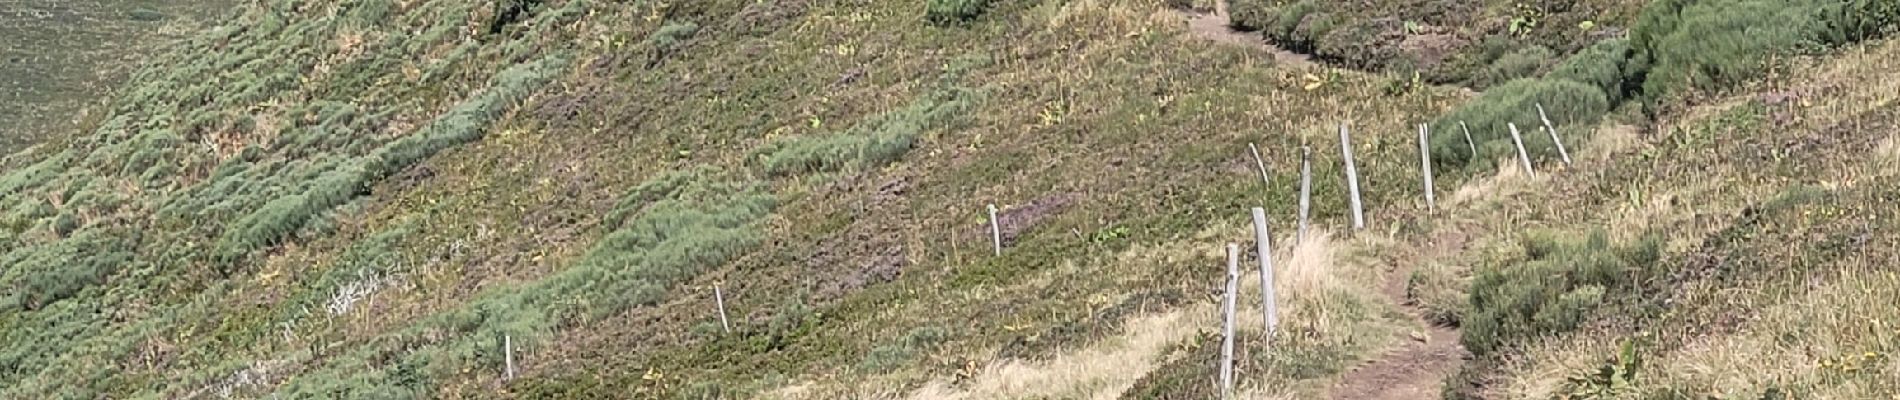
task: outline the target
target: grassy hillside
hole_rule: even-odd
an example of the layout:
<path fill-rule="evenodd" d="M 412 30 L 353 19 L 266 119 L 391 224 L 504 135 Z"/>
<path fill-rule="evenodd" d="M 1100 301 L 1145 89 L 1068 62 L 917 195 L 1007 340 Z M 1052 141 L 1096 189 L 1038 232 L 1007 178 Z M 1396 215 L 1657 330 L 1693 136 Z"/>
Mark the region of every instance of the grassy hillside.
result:
<path fill-rule="evenodd" d="M 1437 333 L 1418 318 L 1459 328 L 1475 358 L 1462 370 L 1420 371 L 1452 395 L 1518 398 L 1728 395 L 1892 396 L 1891 336 L 1877 336 L 1894 281 L 1877 273 L 1891 145 L 1894 43 L 1818 37 L 1757 43 L 1781 55 L 1767 72 L 1675 86 L 1648 71 L 1708 72 L 1668 40 L 1691 23 L 1633 22 L 1646 33 L 1552 51 L 1553 63 L 1476 96 L 1389 74 L 1276 63 L 1270 51 L 1198 39 L 1164 0 L 856 2 L 852 1 L 325 0 L 247 2 L 220 25 L 167 47 L 67 138 L 18 155 L 0 185 L 0 397 L 41 398 L 1212 398 L 1223 244 L 1251 239 L 1247 207 L 1267 206 L 1277 233 L 1282 331 L 1269 345 L 1251 296 L 1242 308 L 1240 384 L 1249 398 L 1312 398 L 1353 394 L 1357 366 L 1379 364 Z M 1535 102 L 1548 100 L 1578 162 L 1562 169 L 1541 140 L 1536 178 L 1508 166 L 1498 124 L 1524 121 Z M 1349 122 L 1371 224 L 1349 232 L 1335 126 Z M 1419 195 L 1416 124 L 1428 122 L 1440 133 L 1429 155 L 1441 167 L 1439 211 L 1427 212 Z M 1300 147 L 1313 149 L 1316 233 L 1292 238 Z M 1715 361 L 1778 358 L 1818 364 L 1705 375 Z M 1451 120 L 1471 121 L 1477 153 L 1445 143 Z M 1246 145 L 1258 144 L 1269 176 L 1265 187 Z M 1006 240 L 1000 256 L 989 247 L 992 223 Z"/>
<path fill-rule="evenodd" d="M 231 1 L 81 0 L 58 2 L 10 0 L 0 3 L 0 36 L 7 38 L 0 46 L 0 105 L 0 121 L 8 121 L 0 129 L 0 154 L 11 154 L 43 139 L 64 137 L 84 121 L 104 112 L 102 98 L 118 87 L 126 76 L 144 60 L 171 41 L 205 27 L 206 21 L 225 9 Z"/>
<path fill-rule="evenodd" d="M 918 5 L 727 2 L 617 4 L 577 1 L 526 2 L 521 10 L 462 1 L 268 3 L 244 7 L 228 26 L 191 38 L 154 61 L 89 131 L 6 175 L 6 272 L 4 392 L 10 396 L 167 397 L 206 394 L 368 396 L 627 396 L 741 395 L 810 379 L 874 378 L 843 390 L 905 390 L 991 360 L 1044 357 L 1112 333 L 1130 315 L 1200 303 L 1215 259 L 1169 245 L 1210 229 L 1210 216 L 1250 203 L 1292 204 L 1290 192 L 1264 197 L 1253 178 L 1233 173 L 1247 141 L 1267 148 L 1279 181 L 1291 180 L 1293 148 L 1341 119 L 1356 121 L 1370 182 L 1398 182 L 1404 122 L 1438 111 L 1456 97 L 1430 91 L 1388 97 L 1381 81 L 1345 73 L 1275 69 L 1265 55 L 1198 42 L 1156 2 L 996 4 L 980 16 L 931 25 Z M 988 202 L 1004 206 L 1011 245 L 1003 257 L 984 256 L 980 210 Z M 713 329 L 706 286 L 722 281 L 735 322 L 731 335 Z M 1317 377 L 1391 338 L 1381 336 L 1324 354 Z M 1129 262 L 1126 275 L 1090 272 L 1133 248 L 1157 248 L 1156 262 Z M 522 377 L 501 383 L 503 337 L 516 348 Z M 1304 91 L 1306 74 L 1330 75 L 1331 84 Z M 1360 315 L 1380 316 L 1372 299 L 1359 299 Z M 1006 309 L 1017 318 L 985 317 Z"/>
<path fill-rule="evenodd" d="M 1420 294 L 1469 286 L 1469 302 L 1438 300 L 1448 319 L 1463 321 L 1465 343 L 1481 356 L 1451 388 L 1460 395 L 1490 398 L 1888 398 L 1900 393 L 1887 377 L 1896 374 L 1891 306 L 1896 300 L 1892 272 L 1883 270 L 1894 232 L 1881 205 L 1894 187 L 1892 140 L 1896 93 L 1875 71 L 1890 68 L 1899 45 L 1891 42 L 1849 49 L 1837 56 L 1799 61 L 1795 72 L 1760 83 L 1763 93 L 1730 97 L 1699 107 L 1642 138 L 1608 127 L 1598 135 L 1599 151 L 1566 171 L 1535 179 L 1500 179 L 1485 186 L 1496 194 L 1459 213 L 1459 231 L 1469 233 L 1473 251 L 1437 262 L 1448 267 L 1415 280 Z M 1800 93 L 1786 100 L 1776 93 Z"/>

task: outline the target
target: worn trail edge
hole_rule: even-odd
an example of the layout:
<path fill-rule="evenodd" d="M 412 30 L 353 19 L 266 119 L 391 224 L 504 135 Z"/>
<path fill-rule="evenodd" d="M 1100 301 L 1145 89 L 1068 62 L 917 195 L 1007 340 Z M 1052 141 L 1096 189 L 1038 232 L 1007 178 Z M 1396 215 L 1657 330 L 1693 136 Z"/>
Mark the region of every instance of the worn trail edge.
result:
<path fill-rule="evenodd" d="M 1380 292 L 1392 302 L 1403 305 L 1407 314 L 1426 330 L 1423 336 L 1414 335 L 1392 351 L 1348 371 L 1332 389 L 1329 398 L 1336 399 L 1386 399 L 1399 400 L 1440 398 L 1445 379 L 1458 370 L 1468 355 L 1460 343 L 1458 330 L 1438 325 L 1424 319 L 1422 310 L 1407 300 L 1405 279 L 1425 260 L 1435 259 L 1454 249 L 1461 248 L 1463 239 L 1455 233 L 1441 233 L 1426 245 L 1427 252 L 1415 258 L 1391 263 Z"/>
<path fill-rule="evenodd" d="M 1330 389 L 1327 398 L 1345 400 L 1406 400 L 1439 398 L 1447 377 L 1456 372 L 1468 355 L 1459 342 L 1459 333 L 1453 328 L 1437 325 L 1424 320 L 1422 311 L 1407 301 L 1405 280 L 1421 261 L 1434 258 L 1442 254 L 1426 254 L 1414 259 L 1391 263 L 1380 291 L 1391 303 L 1403 305 L 1406 312 L 1426 331 L 1421 335 L 1415 334 L 1385 354 L 1357 366 L 1343 375 L 1338 383 Z M 1176 11 L 1187 20 L 1190 33 L 1197 37 L 1219 43 L 1248 47 L 1268 52 L 1282 66 L 1305 68 L 1314 65 L 1308 56 L 1288 51 L 1268 43 L 1258 35 L 1234 30 L 1230 25 L 1226 2 L 1220 1 L 1213 12 Z M 1459 247 L 1455 235 L 1439 235 L 1428 249 L 1451 249 Z"/>

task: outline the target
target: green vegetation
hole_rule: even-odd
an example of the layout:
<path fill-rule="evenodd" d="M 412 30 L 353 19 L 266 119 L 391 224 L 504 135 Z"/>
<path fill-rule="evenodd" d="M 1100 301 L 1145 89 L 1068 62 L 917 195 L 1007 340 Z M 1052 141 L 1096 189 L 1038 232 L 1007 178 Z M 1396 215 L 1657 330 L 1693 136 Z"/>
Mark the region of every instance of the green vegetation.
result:
<path fill-rule="evenodd" d="M 479 140 L 495 120 L 566 66 L 565 57 L 548 57 L 533 63 L 514 66 L 499 73 L 487 90 L 455 106 L 415 134 L 387 144 L 364 156 L 347 160 L 309 181 L 304 192 L 271 200 L 256 211 L 238 220 L 219 241 L 218 253 L 227 262 L 246 255 L 256 249 L 276 244 L 317 216 L 345 203 L 362 194 L 374 183 L 411 166 L 445 149 Z"/>
<path fill-rule="evenodd" d="M 1477 85 L 1485 87 L 1495 86 L 1515 79 L 1535 77 L 1537 73 L 1553 60 L 1555 55 L 1550 49 L 1539 46 L 1530 46 L 1513 51 L 1502 56 L 1493 61 L 1482 73 L 1478 78 Z"/>
<path fill-rule="evenodd" d="M 927 4 L 925 18 L 931 22 L 942 25 L 964 23 L 972 20 L 981 15 L 990 5 L 991 0 L 928 0 Z"/>
<path fill-rule="evenodd" d="M 1612 247 L 1606 233 L 1599 230 L 1575 239 L 1575 233 L 1555 232 L 1529 235 L 1524 240 L 1522 261 L 1508 261 L 1478 268 L 1470 289 L 1470 312 L 1462 322 L 1464 346 L 1481 357 L 1499 350 L 1501 345 L 1575 330 L 1602 305 L 1615 299 L 1644 299 L 1657 291 L 1644 285 L 1655 281 L 1664 271 L 1659 268 L 1659 238 L 1647 238 L 1636 243 Z"/>
<path fill-rule="evenodd" d="M 119 88 L 146 58 L 160 53 L 164 43 L 181 38 L 181 33 L 213 24 L 227 11 L 232 1 L 212 0 L 183 2 L 160 0 L 87 0 L 52 2 L 21 2 L 8 5 L 7 11 L 0 19 L 0 53 L 0 102 L 0 147 L 0 159 L 44 141 L 56 140 L 102 119 L 109 106 L 100 100 Z M 12 164 L 0 161 L 0 168 L 17 168 Z"/>
<path fill-rule="evenodd" d="M 1383 69 L 1378 72 L 1279 66 L 1266 52 L 1196 38 L 1165 7 L 1208 3 L 1167 0 L 870 2 L 507 0 L 312 0 L 244 3 L 210 29 L 194 29 L 192 13 L 154 4 L 172 41 L 129 80 L 35 147 L 0 161 L 0 398 L 845 398 L 941 395 L 968 398 L 1207 398 L 1218 349 L 1209 291 L 1219 286 L 1219 243 L 1247 240 L 1243 210 L 1266 206 L 1275 228 L 1292 226 L 1299 146 L 1333 150 L 1334 121 L 1351 120 L 1370 227 L 1332 240 L 1347 217 L 1337 152 L 1314 151 L 1316 234 L 1283 259 L 1281 332 L 1269 339 L 1250 321 L 1241 330 L 1241 385 L 1263 398 L 1325 398 L 1355 367 L 1428 345 L 1453 366 L 1452 333 L 1420 323 L 1463 324 L 1477 359 L 1461 375 L 1507 397 L 1551 398 L 1549 390 L 1626 397 L 1784 393 L 1841 398 L 1892 397 L 1896 281 L 1878 269 L 1896 241 L 1891 133 L 1896 92 L 1881 74 L 1900 46 L 1843 46 L 1881 33 L 1887 3 L 1859 1 L 1808 7 L 1816 32 L 1777 62 L 1798 66 L 1705 90 L 1723 109 L 1652 113 L 1644 131 L 1593 126 L 1631 116 L 1682 23 L 1646 22 L 1657 40 L 1615 38 L 1637 15 L 1632 1 L 1484 4 L 1376 0 L 1361 8 L 1320 2 L 1239 2 L 1233 11 L 1249 26 L 1331 64 Z M 1547 145 L 1532 105 L 1542 102 L 1567 139 L 1604 131 L 1603 150 L 1572 144 L 1576 165 L 1529 179 L 1444 173 L 1438 210 L 1419 205 L 1413 122 L 1434 120 L 1440 133 L 1467 119 L 1485 150 L 1435 143 L 1440 163 L 1475 165 L 1502 156 L 1503 122 L 1516 122 L 1540 153 Z M 982 204 L 1001 205 L 1006 248 L 993 255 Z M 1483 96 L 1417 84 L 1487 80 Z M 1602 227 L 1587 237 L 1517 233 L 1549 227 Z M 1796 103 L 1745 92 L 1758 84 L 1805 95 Z M 1261 149 L 1272 187 L 1263 189 L 1246 145 Z M 1698 370 L 1774 383 L 1742 388 Z M 1792 359 L 1773 371 L 1720 369 Z M 519 376 L 500 378 L 509 342 Z M 720 288 L 728 322 L 722 325 L 711 289 Z"/>
<path fill-rule="evenodd" d="M 865 120 L 845 131 L 823 136 L 798 138 L 774 142 L 761 148 L 759 155 L 764 172 L 773 176 L 781 176 L 819 172 L 833 172 L 849 169 L 872 169 L 897 161 L 914 146 L 919 134 L 942 126 L 965 113 L 976 94 L 967 89 L 952 88 L 916 101 L 907 107 Z"/>
<path fill-rule="evenodd" d="M 1667 97 L 1716 93 L 1762 76 L 1780 65 L 1778 60 L 1808 49 L 1849 44 L 1892 32 L 1895 21 L 1900 21 L 1900 7 L 1891 2 L 1858 0 L 1837 2 L 1815 2 L 1772 0 L 1673 0 L 1655 2 L 1646 7 L 1631 32 L 1635 68 L 1646 73 L 1641 87 L 1652 108 Z"/>
<path fill-rule="evenodd" d="M 1477 155 L 1471 154 L 1462 134 L 1434 135 L 1431 145 L 1432 152 L 1437 163 L 1464 166 L 1487 166 L 1490 159 L 1514 154 L 1508 124 L 1515 124 L 1528 151 L 1540 156 L 1555 155 L 1555 145 L 1543 131 L 1543 125 L 1535 107 L 1540 104 L 1544 106 L 1551 121 L 1559 127 L 1590 126 L 1609 110 L 1610 104 L 1603 92 L 1587 84 L 1568 80 L 1546 79 L 1519 79 L 1486 91 L 1474 100 L 1436 119 L 1431 125 L 1447 131 L 1463 123 L 1470 127 L 1472 140 L 1479 146 Z M 1575 135 L 1567 135 L 1569 143 L 1576 143 Z"/>
<path fill-rule="evenodd" d="M 1231 6 L 1235 27 L 1260 31 L 1267 40 L 1287 50 L 1313 55 L 1317 59 L 1337 65 L 1409 76 L 1415 72 L 1431 83 L 1458 84 L 1486 88 L 1526 76 L 1600 40 L 1633 21 L 1635 13 L 1646 2 L 1617 0 L 1584 2 L 1487 2 L 1482 4 L 1445 0 L 1415 1 L 1378 0 L 1349 5 L 1309 0 L 1233 0 Z M 1496 26 L 1501 19 L 1509 21 L 1509 26 Z"/>

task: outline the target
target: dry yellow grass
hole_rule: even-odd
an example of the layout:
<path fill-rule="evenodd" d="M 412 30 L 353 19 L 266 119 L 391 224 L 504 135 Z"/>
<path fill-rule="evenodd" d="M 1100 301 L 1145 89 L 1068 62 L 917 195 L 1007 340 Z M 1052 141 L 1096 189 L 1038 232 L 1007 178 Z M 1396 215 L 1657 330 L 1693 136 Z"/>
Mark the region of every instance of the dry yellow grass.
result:
<path fill-rule="evenodd" d="M 1793 301 L 1769 307 L 1740 332 L 1708 337 L 1679 349 L 1646 358 L 1643 378 L 1626 392 L 1632 399 L 1647 394 L 1671 393 L 1713 398 L 1759 398 L 1769 385 L 1807 388 L 1810 399 L 1873 399 L 1872 378 L 1900 376 L 1900 365 L 1893 352 L 1900 347 L 1900 313 L 1891 305 L 1900 303 L 1900 279 L 1890 273 L 1879 273 L 1871 264 Z M 1491 396 L 1504 399 L 1548 399 L 1561 395 L 1567 378 L 1600 367 L 1608 355 L 1615 354 L 1619 343 L 1602 335 L 1580 334 L 1556 338 L 1530 347 L 1524 357 L 1508 361 L 1504 369 L 1512 372 L 1494 387 Z"/>
<path fill-rule="evenodd" d="M 1762 278 L 1768 282 L 1698 282 L 1677 291 L 1685 303 L 1714 302 L 1716 310 L 1702 310 L 1736 318 L 1733 327 L 1689 338 L 1668 349 L 1644 348 L 1642 378 L 1613 398 L 1761 398 L 1768 387 L 1784 388 L 1796 398 L 1833 399 L 1874 399 L 1895 395 L 1892 377 L 1900 376 L 1900 307 L 1900 278 L 1891 272 L 1890 245 L 1875 245 L 1836 259 L 1802 261 L 1825 266 L 1804 276 Z M 1738 177 L 1757 164 L 1710 164 L 1698 179 L 1648 182 L 1625 193 L 1631 198 L 1606 204 L 1623 204 L 1603 221 L 1618 236 L 1652 228 L 1670 229 L 1670 245 L 1664 250 L 1674 255 L 1702 245 L 1706 236 L 1726 227 L 1726 219 L 1697 217 L 1738 213 L 1743 207 L 1768 200 L 1791 185 L 1778 182 L 1752 183 Z M 1797 117 L 1786 126 L 1778 126 L 1769 134 L 1790 136 L 1819 134 L 1859 119 L 1900 99 L 1900 86 L 1889 74 L 1900 61 L 1900 42 L 1891 41 L 1849 50 L 1795 79 Z M 1499 399 L 1548 399 L 1562 396 L 1568 378 L 1595 370 L 1617 352 L 1618 337 L 1637 336 L 1641 332 L 1585 332 L 1555 337 L 1529 346 L 1521 356 L 1507 361 L 1486 395 Z M 1849 154 L 1828 154 L 1824 157 L 1848 161 L 1821 163 L 1803 174 L 1814 180 L 1813 186 L 1832 192 L 1889 188 L 1900 169 L 1900 143 L 1890 136 L 1867 148 L 1853 148 Z M 1686 127 L 1702 124 L 1753 98 L 1735 98 L 1693 110 L 1664 125 Z M 1661 326 L 1706 323 L 1694 318 L 1656 322 Z M 1892 235 L 1874 230 L 1873 243 Z M 1774 283 L 1795 289 L 1764 288 Z M 1667 126 L 1662 132 L 1680 133 Z"/>
<path fill-rule="evenodd" d="M 1190 336 L 1199 329 L 1217 321 L 1204 306 L 1136 318 L 1127 324 L 1125 334 L 1097 343 L 1091 347 L 1044 362 L 1005 361 L 986 368 L 980 375 L 955 388 L 946 380 L 934 380 L 908 398 L 916 400 L 938 400 L 1044 398 L 1115 399 L 1159 365 L 1159 358 L 1167 347 Z"/>
<path fill-rule="evenodd" d="M 1444 207 L 1475 206 L 1485 205 L 1479 201 L 1495 202 L 1524 192 L 1532 188 L 1534 183 L 1539 179 L 1526 174 L 1517 158 L 1501 158 L 1496 161 L 1496 172 L 1487 176 L 1475 178 L 1462 185 L 1449 196 L 1444 203 Z"/>
<path fill-rule="evenodd" d="M 1577 161 L 1585 163 L 1595 163 L 1611 161 L 1612 157 L 1643 145 L 1642 139 L 1638 134 L 1637 128 L 1631 125 L 1607 123 L 1600 126 L 1577 155 Z"/>
<path fill-rule="evenodd" d="M 888 381 L 870 380 L 855 382 L 800 382 L 760 395 L 768 399 L 814 399 L 844 396 L 855 398 L 903 398 L 921 400 L 1058 398 L 1077 399 L 1115 399 L 1172 357 L 1168 350 L 1190 339 L 1203 330 L 1218 330 L 1221 323 L 1218 302 L 1203 302 L 1194 305 L 1130 318 L 1121 333 L 1045 361 L 997 360 L 959 383 L 941 376 L 906 394 L 894 393 Z M 1329 310 L 1344 295 L 1371 302 L 1376 294 L 1368 288 L 1343 282 L 1375 278 L 1373 268 L 1363 265 L 1341 265 L 1341 251 L 1331 234 L 1318 227 L 1296 246 L 1288 238 L 1276 251 L 1276 283 L 1282 326 L 1309 329 L 1316 335 L 1350 335 L 1382 322 L 1344 318 Z M 1160 262 L 1221 259 L 1219 247 L 1192 245 L 1244 234 L 1245 230 L 1230 223 L 1217 223 L 1177 243 L 1129 248 L 1103 269 L 1107 274 Z M 1237 308 L 1237 329 L 1242 332 L 1257 332 L 1263 327 L 1257 273 L 1246 273 L 1241 277 L 1242 289 Z M 1300 387 L 1244 388 L 1244 399 L 1299 399 L 1324 383 Z M 1250 264 L 1242 270 L 1258 268 Z"/>

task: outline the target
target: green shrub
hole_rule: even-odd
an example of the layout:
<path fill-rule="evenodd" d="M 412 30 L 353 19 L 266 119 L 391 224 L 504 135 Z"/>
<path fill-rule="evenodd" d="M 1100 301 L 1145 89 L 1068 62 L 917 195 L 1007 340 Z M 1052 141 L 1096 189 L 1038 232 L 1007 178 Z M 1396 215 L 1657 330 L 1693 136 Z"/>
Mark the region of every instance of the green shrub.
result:
<path fill-rule="evenodd" d="M 32 310 L 44 308 L 53 303 L 69 298 L 88 287 L 101 283 L 105 278 L 133 260 L 126 243 L 113 235 L 120 234 L 94 229 L 82 231 L 72 237 L 46 245 L 25 247 L 0 255 L 0 264 L 8 267 L 1 276 L 8 279 L 0 282 L 0 287 L 8 287 L 8 293 L 0 298 L 0 313 L 16 308 Z"/>
<path fill-rule="evenodd" d="M 1501 141 L 1509 146 L 1510 138 L 1507 123 L 1515 123 L 1521 132 L 1527 151 L 1540 155 L 1555 153 L 1554 144 L 1539 130 L 1542 126 L 1536 107 L 1539 103 L 1544 106 L 1552 123 L 1560 127 L 1592 124 L 1609 110 L 1609 103 L 1605 95 L 1594 86 L 1567 80 L 1518 79 L 1487 90 L 1480 96 L 1432 122 L 1437 131 L 1457 134 L 1435 134 L 1431 140 L 1433 159 L 1441 165 L 1468 166 L 1501 154 L 1484 150 Z M 1468 124 L 1473 142 L 1481 149 L 1482 156 L 1474 157 L 1458 129 L 1460 122 Z M 1581 142 L 1574 134 L 1564 140 L 1571 145 Z"/>
<path fill-rule="evenodd" d="M 1825 42 L 1835 45 L 1847 44 L 1890 35 L 1900 31 L 1900 1 L 1886 0 L 1844 0 L 1824 2 L 1816 11 L 1819 33 Z"/>
<path fill-rule="evenodd" d="M 1629 40 L 1620 38 L 1602 41 L 1571 56 L 1552 69 L 1544 78 L 1567 80 L 1595 86 L 1605 94 L 1608 101 L 1612 104 L 1620 103 L 1635 88 L 1632 78 L 1628 76 L 1624 67 L 1630 56 Z"/>
<path fill-rule="evenodd" d="M 1278 35 L 1283 38 L 1292 38 L 1306 20 L 1317 12 L 1319 7 L 1313 2 L 1309 0 L 1305 0 L 1278 8 L 1277 14 L 1273 16 L 1272 25 L 1268 26 L 1272 28 L 1271 34 Z M 1310 42 L 1314 36 L 1308 36 Z"/>
<path fill-rule="evenodd" d="M 1403 38 L 1403 31 L 1397 19 L 1354 19 L 1334 27 L 1328 25 L 1322 33 L 1317 27 L 1308 27 L 1310 36 L 1318 38 L 1312 51 L 1318 57 L 1354 68 L 1368 70 L 1378 70 L 1401 57 L 1398 44 Z M 1312 24 L 1318 21 L 1302 21 L 1302 27 Z"/>
<path fill-rule="evenodd" d="M 1255 31 L 1265 29 L 1277 18 L 1274 7 L 1269 4 L 1270 0 L 1228 0 L 1229 23 L 1233 28 L 1246 31 Z M 1191 1 L 1181 0 L 1178 3 L 1192 3 Z"/>
<path fill-rule="evenodd" d="M 1767 70 L 1766 63 L 1771 57 L 1818 44 L 1814 39 L 1815 25 L 1813 8 L 1806 3 L 1777 0 L 1703 0 L 1694 2 L 1678 1 L 1663 1 L 1646 8 L 1634 29 L 1632 40 L 1647 72 L 1642 90 L 1652 103 L 1663 96 L 1696 92 L 1714 92 L 1759 76 Z"/>
<path fill-rule="evenodd" d="M 969 106 L 974 94 L 967 90 L 954 88 L 918 100 L 906 108 L 890 112 L 864 121 L 843 132 L 826 136 L 788 139 L 767 144 L 758 151 L 764 172 L 774 177 L 808 173 L 873 168 L 895 162 L 911 149 L 918 135 L 961 115 Z"/>
<path fill-rule="evenodd" d="M 227 228 L 217 245 L 218 257 L 225 262 L 234 261 L 259 248 L 274 245 L 302 227 L 311 219 L 364 193 L 378 181 L 409 167 L 445 149 L 481 139 L 495 119 L 526 97 L 565 67 L 567 59 L 557 56 L 511 67 L 499 73 L 488 90 L 459 104 L 414 134 L 384 145 L 371 154 L 344 162 L 345 166 L 325 172 L 304 183 L 304 192 L 273 199 Z M 312 138 L 323 138 L 335 135 L 316 135 Z M 325 114 L 334 115 L 325 107 Z"/>
<path fill-rule="evenodd" d="M 920 353 L 929 351 L 948 338 L 948 334 L 946 330 L 936 327 L 920 327 L 912 330 L 903 337 L 899 343 L 883 345 L 872 349 L 860 363 L 858 367 L 861 371 L 872 372 L 885 372 L 908 363 Z"/>
<path fill-rule="evenodd" d="M 1292 14 L 1282 14 L 1281 23 L 1291 22 L 1291 30 L 1285 37 L 1276 42 L 1288 50 L 1306 53 L 1318 53 L 1321 39 L 1335 31 L 1342 25 L 1340 15 L 1328 12 L 1316 10 L 1311 12 L 1300 14 L 1299 18 L 1292 18 Z"/>
<path fill-rule="evenodd" d="M 1555 59 L 1556 54 L 1547 47 L 1534 45 L 1516 50 L 1499 57 L 1490 63 L 1480 74 L 1478 85 L 1487 87 L 1521 78 L 1534 77 L 1538 71 Z"/>
<path fill-rule="evenodd" d="M 657 49 L 671 49 L 688 39 L 698 32 L 700 26 L 693 22 L 679 22 L 669 23 L 651 33 L 646 40 L 649 45 Z"/>
<path fill-rule="evenodd" d="M 1578 241 L 1573 232 L 1542 232 L 1529 235 L 1524 239 L 1522 259 L 1498 263 L 1481 268 L 1471 286 L 1469 310 L 1463 328 L 1462 340 L 1466 348 L 1479 355 L 1485 355 L 1522 340 L 1568 331 L 1580 326 L 1611 297 L 1641 297 L 1651 293 L 1645 287 L 1666 271 L 1659 267 L 1660 237 L 1651 236 L 1627 245 L 1612 246 L 1605 232 L 1597 229 Z"/>
<path fill-rule="evenodd" d="M 934 24 L 945 25 L 962 23 L 970 21 L 981 15 L 988 7 L 991 0 L 928 0 L 926 11 L 926 19 Z"/>

